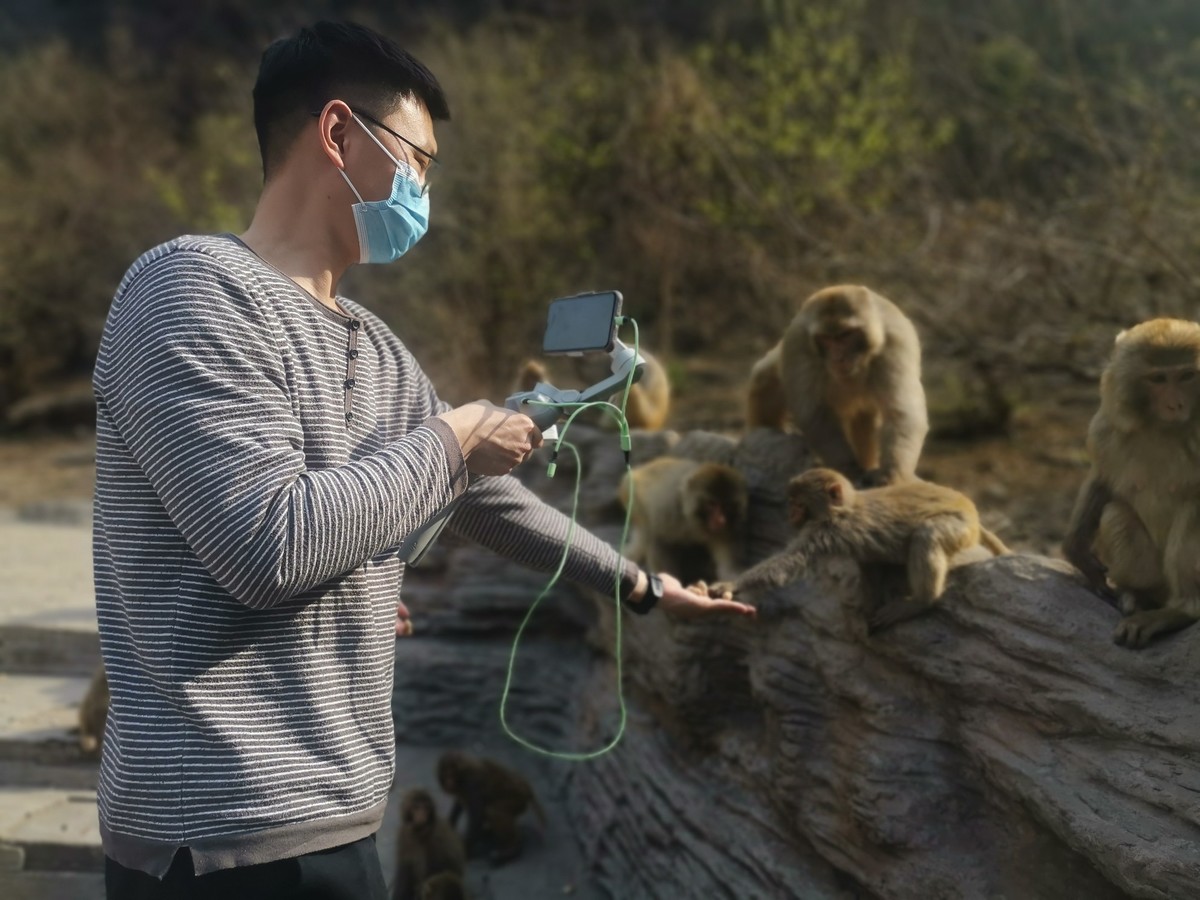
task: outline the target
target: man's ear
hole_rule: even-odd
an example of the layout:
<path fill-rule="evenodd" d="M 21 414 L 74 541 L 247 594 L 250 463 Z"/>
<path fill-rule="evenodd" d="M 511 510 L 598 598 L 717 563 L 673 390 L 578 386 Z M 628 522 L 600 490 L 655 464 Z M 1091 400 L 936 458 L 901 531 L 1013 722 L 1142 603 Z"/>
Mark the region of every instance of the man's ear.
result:
<path fill-rule="evenodd" d="M 350 108 L 344 101 L 335 99 L 328 102 L 317 117 L 317 125 L 320 136 L 322 148 L 328 159 L 339 169 L 345 169 L 345 139 L 354 123 Z"/>

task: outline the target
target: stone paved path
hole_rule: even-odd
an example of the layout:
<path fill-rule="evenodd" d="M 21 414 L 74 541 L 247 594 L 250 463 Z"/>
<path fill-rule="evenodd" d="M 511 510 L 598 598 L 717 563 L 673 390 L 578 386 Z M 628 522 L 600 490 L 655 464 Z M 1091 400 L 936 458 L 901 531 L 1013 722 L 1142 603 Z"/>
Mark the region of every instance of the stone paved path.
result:
<path fill-rule="evenodd" d="M 86 504 L 67 504 L 34 511 L 34 519 L 0 508 L 0 898 L 10 900 L 98 900 L 103 897 L 102 864 L 95 801 L 96 760 L 84 757 L 77 745 L 76 709 L 99 659 L 92 589 L 90 533 Z M 547 785 L 537 785 L 551 823 L 544 835 L 527 824 L 527 852 L 522 859 L 496 870 L 480 860 L 471 862 L 467 880 L 476 900 L 551 900 L 563 897 L 598 900 L 604 896 L 584 882 L 579 851 L 570 836 L 566 814 Z M 379 837 L 380 858 L 390 885 L 394 870 L 400 793 L 412 787 L 425 787 L 441 798 L 432 774 L 440 747 L 397 747 L 397 782 Z M 520 763 L 520 749 L 506 745 L 476 749 Z"/>

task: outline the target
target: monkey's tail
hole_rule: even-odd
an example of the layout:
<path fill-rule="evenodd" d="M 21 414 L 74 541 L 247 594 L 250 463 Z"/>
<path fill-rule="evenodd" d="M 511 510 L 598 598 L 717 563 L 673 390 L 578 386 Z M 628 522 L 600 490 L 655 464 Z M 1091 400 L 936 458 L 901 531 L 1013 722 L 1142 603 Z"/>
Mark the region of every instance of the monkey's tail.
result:
<path fill-rule="evenodd" d="M 980 534 L 981 544 L 996 556 L 1011 554 L 1011 550 L 993 533 L 987 529 L 981 527 Z"/>

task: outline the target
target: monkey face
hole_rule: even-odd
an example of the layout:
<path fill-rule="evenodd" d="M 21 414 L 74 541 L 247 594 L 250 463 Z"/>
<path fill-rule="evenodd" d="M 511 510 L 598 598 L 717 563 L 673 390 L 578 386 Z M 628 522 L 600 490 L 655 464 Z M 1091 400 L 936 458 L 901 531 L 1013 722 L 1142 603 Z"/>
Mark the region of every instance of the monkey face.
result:
<path fill-rule="evenodd" d="M 866 362 L 868 343 L 863 329 L 853 320 L 843 320 L 839 322 L 832 322 L 813 337 L 818 353 L 831 373 L 844 377 L 858 373 Z"/>
<path fill-rule="evenodd" d="M 720 464 L 705 464 L 685 482 L 683 495 L 684 515 L 696 523 L 703 532 L 712 537 L 722 538 L 737 529 L 745 518 L 747 503 L 745 479 L 734 469 Z"/>
<path fill-rule="evenodd" d="M 787 495 L 789 520 L 794 527 L 799 528 L 810 522 L 824 521 L 832 517 L 836 508 L 846 506 L 853 495 L 853 488 L 845 477 L 832 470 L 819 468 L 811 470 L 792 479 L 788 486 Z"/>
<path fill-rule="evenodd" d="M 432 797 L 425 790 L 415 789 L 406 795 L 402 803 L 401 815 L 403 823 L 419 835 L 424 835 L 431 831 L 436 820 L 436 808 Z"/>
<path fill-rule="evenodd" d="M 425 803 L 418 803 L 411 806 L 404 817 L 404 821 L 408 824 L 420 827 L 429 822 L 431 818 L 431 811 Z"/>
<path fill-rule="evenodd" d="M 790 524 L 798 530 L 810 521 L 816 521 L 829 517 L 828 500 L 820 486 L 802 478 L 793 480 L 788 489 L 788 516 Z"/>
<path fill-rule="evenodd" d="M 808 521 L 809 515 L 808 507 L 802 498 L 794 497 L 790 497 L 788 505 L 788 515 L 790 524 L 795 528 L 800 529 Z"/>
<path fill-rule="evenodd" d="M 1172 368 L 1158 368 L 1147 373 L 1142 380 L 1143 392 L 1150 412 L 1158 422 L 1168 425 L 1185 424 L 1191 420 L 1196 407 L 1197 396 L 1200 391 L 1200 380 L 1194 367 L 1187 366 Z"/>
<path fill-rule="evenodd" d="M 711 534 L 722 534 L 728 527 L 728 517 L 721 503 L 711 500 L 701 505 L 701 512 L 703 517 L 705 530 Z"/>

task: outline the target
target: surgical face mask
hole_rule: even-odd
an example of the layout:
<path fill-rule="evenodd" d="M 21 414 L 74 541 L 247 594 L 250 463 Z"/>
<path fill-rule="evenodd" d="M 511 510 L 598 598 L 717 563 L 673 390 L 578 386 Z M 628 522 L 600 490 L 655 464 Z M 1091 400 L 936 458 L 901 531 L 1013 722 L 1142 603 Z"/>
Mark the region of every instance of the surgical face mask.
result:
<path fill-rule="evenodd" d="M 388 263 L 397 259 L 410 249 L 425 233 L 428 227 L 430 207 L 428 193 L 423 196 L 417 172 L 410 164 L 396 158 L 355 114 L 355 120 L 395 165 L 396 169 L 390 196 L 380 201 L 364 201 L 343 169 L 338 170 L 359 201 L 352 206 L 359 239 L 361 263 Z"/>

